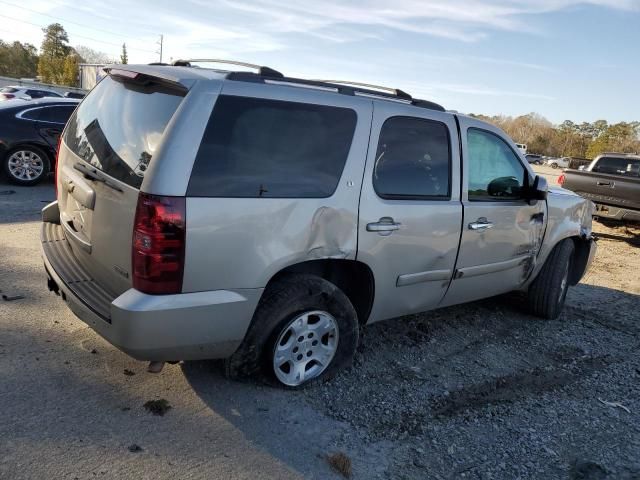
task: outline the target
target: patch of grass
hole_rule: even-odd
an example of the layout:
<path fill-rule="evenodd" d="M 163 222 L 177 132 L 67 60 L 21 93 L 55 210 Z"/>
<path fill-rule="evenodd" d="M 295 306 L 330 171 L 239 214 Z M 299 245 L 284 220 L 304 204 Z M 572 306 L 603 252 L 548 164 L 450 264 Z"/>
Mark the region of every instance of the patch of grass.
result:
<path fill-rule="evenodd" d="M 338 452 L 327 455 L 326 459 L 328 463 L 332 469 L 340 474 L 347 479 L 351 478 L 352 473 L 352 469 L 351 460 L 345 453 L 341 452 Z"/>
<path fill-rule="evenodd" d="M 144 408 L 151 413 L 155 415 L 163 416 L 166 412 L 172 408 L 168 401 L 165 399 L 160 399 L 156 400 L 152 400 L 148 401 L 144 404 Z"/>

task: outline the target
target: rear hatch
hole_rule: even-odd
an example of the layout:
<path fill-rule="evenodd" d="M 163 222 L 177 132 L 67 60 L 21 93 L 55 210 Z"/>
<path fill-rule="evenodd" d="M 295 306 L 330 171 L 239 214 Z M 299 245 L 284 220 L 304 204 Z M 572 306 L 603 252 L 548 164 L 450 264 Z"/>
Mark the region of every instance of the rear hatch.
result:
<path fill-rule="evenodd" d="M 165 129 L 184 97 L 186 89 L 146 76 L 126 71 L 112 70 L 110 75 L 103 79 L 82 102 L 67 124 L 60 147 L 56 181 L 61 223 L 76 258 L 101 286 L 115 297 L 131 287 L 132 235 L 139 193 L 145 174 L 163 140 Z"/>

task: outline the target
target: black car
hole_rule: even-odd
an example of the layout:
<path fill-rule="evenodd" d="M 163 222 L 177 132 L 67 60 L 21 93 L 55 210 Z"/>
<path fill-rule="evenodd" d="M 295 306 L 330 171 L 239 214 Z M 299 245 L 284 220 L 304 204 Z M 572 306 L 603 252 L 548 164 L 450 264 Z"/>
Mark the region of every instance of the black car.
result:
<path fill-rule="evenodd" d="M 54 167 L 58 139 L 67 121 L 80 101 L 74 99 L 56 98 L 44 98 L 35 100 L 23 100 L 17 99 L 0 102 L 0 162 L 9 181 L 19 185 L 33 185 L 41 181 Z"/>
<path fill-rule="evenodd" d="M 528 163 L 530 164 L 541 165 L 543 162 L 543 158 L 541 155 L 535 154 L 526 154 L 525 157 Z"/>

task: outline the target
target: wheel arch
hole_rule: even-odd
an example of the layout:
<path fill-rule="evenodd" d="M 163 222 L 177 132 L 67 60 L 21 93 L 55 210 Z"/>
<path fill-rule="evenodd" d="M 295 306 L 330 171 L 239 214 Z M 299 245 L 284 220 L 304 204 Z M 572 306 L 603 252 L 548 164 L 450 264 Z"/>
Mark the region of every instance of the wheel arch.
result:
<path fill-rule="evenodd" d="M 268 291 L 270 285 L 287 274 L 300 273 L 312 274 L 322 278 L 332 283 L 342 290 L 351 302 L 358 316 L 358 320 L 361 325 L 366 324 L 372 308 L 375 291 L 375 282 L 373 273 L 368 265 L 356 260 L 334 259 L 319 259 L 300 262 L 285 267 L 272 276 L 264 291 Z"/>

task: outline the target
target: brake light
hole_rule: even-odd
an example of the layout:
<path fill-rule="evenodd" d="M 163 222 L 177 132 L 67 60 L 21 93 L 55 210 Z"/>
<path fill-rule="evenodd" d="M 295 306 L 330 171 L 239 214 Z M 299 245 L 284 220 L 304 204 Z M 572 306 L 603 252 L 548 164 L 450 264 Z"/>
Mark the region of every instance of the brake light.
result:
<path fill-rule="evenodd" d="M 562 174 L 558 177 L 557 182 L 559 185 L 563 185 L 565 181 L 565 174 Z"/>
<path fill-rule="evenodd" d="M 186 220 L 186 203 L 184 197 L 161 196 L 139 193 L 134 223 L 132 249 L 132 282 L 134 288 L 144 293 L 153 294 L 168 294 L 181 293 L 182 287 L 184 265 Z"/>
<path fill-rule="evenodd" d="M 56 154 L 55 159 L 55 174 L 54 179 L 55 197 L 57 200 L 58 189 L 57 191 L 58 183 L 58 172 L 60 164 L 59 160 L 61 144 L 62 142 L 62 136 L 61 134 L 59 138 L 58 138 Z"/>
<path fill-rule="evenodd" d="M 11 99 L 15 98 L 15 95 L 6 93 L 2 93 L 1 95 L 6 99 Z"/>

